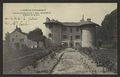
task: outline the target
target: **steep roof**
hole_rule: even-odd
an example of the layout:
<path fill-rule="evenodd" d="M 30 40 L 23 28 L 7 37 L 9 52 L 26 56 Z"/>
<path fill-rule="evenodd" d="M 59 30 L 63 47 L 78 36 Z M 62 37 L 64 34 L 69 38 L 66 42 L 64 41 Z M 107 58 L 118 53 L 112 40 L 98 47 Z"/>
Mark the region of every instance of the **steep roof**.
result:
<path fill-rule="evenodd" d="M 99 25 L 91 21 L 91 19 L 89 17 L 86 21 L 83 19 L 79 22 L 60 22 L 56 20 L 52 19 L 51 21 L 49 18 L 47 18 L 45 23 L 43 24 L 54 24 L 52 23 L 57 24 L 62 24 L 64 26 L 81 26 L 91 24 L 93 24 L 97 26 Z"/>
<path fill-rule="evenodd" d="M 91 21 L 82 21 L 81 23 L 80 21 L 80 26 L 91 24 L 93 24 L 97 26 L 99 25 Z"/>
<path fill-rule="evenodd" d="M 60 24 L 62 23 L 57 20 L 52 19 L 51 21 L 47 16 L 46 20 L 47 21 L 43 23 L 46 24 Z"/>
<path fill-rule="evenodd" d="M 63 26 L 80 26 L 80 22 L 62 22 Z"/>
<path fill-rule="evenodd" d="M 11 33 L 11 34 L 17 31 L 25 35 L 29 35 L 26 33 L 22 32 L 21 28 L 20 28 L 16 26 L 16 29 L 12 32 Z"/>

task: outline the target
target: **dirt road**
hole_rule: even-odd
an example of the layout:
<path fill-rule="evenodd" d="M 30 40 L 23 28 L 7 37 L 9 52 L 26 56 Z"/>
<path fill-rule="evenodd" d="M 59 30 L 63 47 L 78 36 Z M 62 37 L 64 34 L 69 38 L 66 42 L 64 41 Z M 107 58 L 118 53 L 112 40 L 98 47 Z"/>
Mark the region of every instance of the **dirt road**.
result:
<path fill-rule="evenodd" d="M 103 67 L 97 67 L 95 63 L 86 55 L 80 52 L 78 52 L 78 51 L 71 48 L 68 48 L 62 52 L 64 52 L 64 54 L 61 59 L 59 63 L 58 62 L 58 66 L 57 64 L 52 73 L 53 74 L 114 74 L 111 72 L 107 72 L 109 71 L 103 72 Z"/>

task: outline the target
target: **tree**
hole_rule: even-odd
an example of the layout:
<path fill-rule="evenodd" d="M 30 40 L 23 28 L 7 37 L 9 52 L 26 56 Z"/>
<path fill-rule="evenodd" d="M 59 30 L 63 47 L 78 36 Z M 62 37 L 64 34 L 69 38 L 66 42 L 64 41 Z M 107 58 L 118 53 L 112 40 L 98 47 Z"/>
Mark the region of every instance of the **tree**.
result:
<path fill-rule="evenodd" d="M 104 38 L 106 36 L 105 40 L 113 39 L 111 38 L 115 36 L 114 35 L 118 34 L 117 33 L 117 9 L 111 12 L 111 13 L 106 15 L 102 23 L 102 28 L 105 35 Z"/>
<path fill-rule="evenodd" d="M 45 49 L 46 47 L 46 40 L 47 38 L 43 35 L 41 39 L 42 39 Z"/>
<path fill-rule="evenodd" d="M 5 35 L 5 41 L 4 41 L 7 47 L 9 47 L 10 37 L 10 35 L 8 31 Z"/>
<path fill-rule="evenodd" d="M 110 44 L 110 42 L 116 45 L 117 35 L 117 9 L 116 9 L 109 14 L 107 14 L 101 24 L 103 25 L 97 28 L 97 34 L 96 32 L 97 36 L 96 34 L 97 38 L 97 39 L 102 40 L 104 42 L 109 42 Z"/>
<path fill-rule="evenodd" d="M 43 33 L 41 29 L 37 28 L 34 30 L 29 32 L 28 36 L 28 40 L 29 39 L 33 41 L 37 42 L 37 48 L 39 48 L 39 42 L 43 40 Z"/>
<path fill-rule="evenodd" d="M 5 39 L 8 43 L 9 42 L 10 36 L 9 32 L 8 31 L 5 35 Z"/>

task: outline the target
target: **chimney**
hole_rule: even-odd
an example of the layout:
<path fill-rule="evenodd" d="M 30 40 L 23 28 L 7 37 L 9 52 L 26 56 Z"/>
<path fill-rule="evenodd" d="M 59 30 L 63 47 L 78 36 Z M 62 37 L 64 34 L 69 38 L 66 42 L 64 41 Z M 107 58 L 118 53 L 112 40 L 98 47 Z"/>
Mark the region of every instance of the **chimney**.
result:
<path fill-rule="evenodd" d="M 83 13 L 82 19 L 84 22 L 84 15 Z"/>
<path fill-rule="evenodd" d="M 91 19 L 89 18 L 88 17 L 87 21 L 91 22 Z"/>
<path fill-rule="evenodd" d="M 47 16 L 46 18 L 46 22 L 49 22 L 50 20 Z"/>
<path fill-rule="evenodd" d="M 84 15 L 83 13 L 82 18 L 80 21 L 81 22 L 85 21 L 84 20 Z"/>
<path fill-rule="evenodd" d="M 18 28 L 17 24 L 16 26 L 16 30 Z"/>

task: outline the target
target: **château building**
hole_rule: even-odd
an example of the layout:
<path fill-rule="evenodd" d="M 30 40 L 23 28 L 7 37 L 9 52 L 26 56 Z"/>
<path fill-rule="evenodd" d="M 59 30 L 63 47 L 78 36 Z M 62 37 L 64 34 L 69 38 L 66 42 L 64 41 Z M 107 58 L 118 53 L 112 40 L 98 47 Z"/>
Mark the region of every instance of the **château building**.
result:
<path fill-rule="evenodd" d="M 99 25 L 91 21 L 91 19 L 89 18 L 86 20 L 84 20 L 84 15 L 81 20 L 79 21 L 81 22 L 61 22 L 57 20 L 52 19 L 52 20 L 47 17 L 46 20 L 46 22 L 44 22 L 45 25 L 48 30 L 47 29 L 48 33 L 47 31 L 47 37 L 52 40 L 53 43 L 58 45 L 60 44 L 64 44 L 68 47 L 74 47 L 78 46 L 83 47 L 91 47 L 91 48 L 95 47 L 96 42 L 95 44 L 96 37 L 95 39 L 96 27 Z"/>

